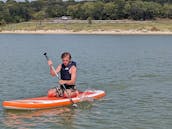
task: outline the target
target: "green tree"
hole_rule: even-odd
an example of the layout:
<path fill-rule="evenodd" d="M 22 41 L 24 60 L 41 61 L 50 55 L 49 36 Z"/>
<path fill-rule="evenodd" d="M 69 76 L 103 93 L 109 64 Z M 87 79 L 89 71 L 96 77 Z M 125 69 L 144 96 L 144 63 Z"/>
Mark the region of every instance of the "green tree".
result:
<path fill-rule="evenodd" d="M 45 17 L 46 16 L 44 11 L 40 11 L 36 13 L 33 15 L 33 16 L 35 20 L 43 20 Z"/>
<path fill-rule="evenodd" d="M 95 2 L 94 4 L 93 17 L 95 20 L 104 20 L 104 11 L 103 13 L 104 9 L 104 3 L 102 2 Z"/>
<path fill-rule="evenodd" d="M 53 17 L 51 18 L 56 17 L 60 17 L 64 15 L 66 15 L 66 10 L 63 6 L 59 5 L 54 5 L 56 6 L 49 6 L 46 10 L 46 14 L 47 12 L 48 17 Z"/>
<path fill-rule="evenodd" d="M 136 20 L 144 20 L 144 13 L 146 9 L 144 7 L 144 3 L 141 1 L 137 1 L 129 3 L 132 5 L 128 6 L 128 8 L 126 9 L 128 12 L 129 18 Z"/>
<path fill-rule="evenodd" d="M 161 12 L 161 16 L 165 18 L 169 18 L 172 19 L 172 4 L 165 4 L 162 9 Z"/>
<path fill-rule="evenodd" d="M 94 20 L 93 12 L 94 14 L 94 9 L 95 7 L 93 2 L 88 2 L 84 3 L 81 7 L 81 11 L 82 9 L 84 13 L 83 14 L 82 19 L 84 19 L 84 20 L 88 18 L 89 17 L 93 18 Z"/>
<path fill-rule="evenodd" d="M 124 19 L 125 17 L 125 2 L 126 4 L 125 0 L 115 0 L 116 10 L 117 8 L 116 16 L 117 14 L 117 19 Z"/>
<path fill-rule="evenodd" d="M 159 17 L 161 8 L 161 5 L 157 3 L 153 2 L 144 2 L 144 6 L 145 10 L 144 15 L 144 19 L 155 19 L 155 17 Z"/>
<path fill-rule="evenodd" d="M 113 2 L 109 2 L 110 3 L 106 3 L 104 6 L 104 12 L 105 14 L 104 19 L 111 20 L 116 20 L 118 16 L 117 15 L 117 7 L 115 3 Z"/>
<path fill-rule="evenodd" d="M 73 19 L 77 18 L 75 19 L 84 19 L 85 18 L 84 14 L 84 10 L 80 7 L 83 6 L 79 3 L 80 4 L 73 5 L 69 5 L 67 8 L 67 15 L 70 15 Z"/>
<path fill-rule="evenodd" d="M 19 22 L 28 21 L 34 19 L 42 21 L 43 19 L 48 18 L 60 17 L 64 15 L 68 15 L 75 19 L 87 20 L 89 18 L 97 20 L 108 20 L 125 19 L 144 20 L 155 19 L 159 17 L 164 18 L 172 18 L 172 0 L 100 0 L 89 2 L 91 1 L 80 1 L 76 2 L 73 0 L 66 1 L 60 0 L 38 0 L 32 1 L 26 0 L 23 2 L 21 2 L 13 0 L 7 0 L 6 2 L 0 1 L 0 22 L 3 23 L 15 23 Z"/>
<path fill-rule="evenodd" d="M 46 2 L 43 0 L 35 0 L 37 1 L 32 1 L 30 4 L 30 5 L 33 10 L 33 11 L 38 12 L 42 10 L 46 5 Z"/>

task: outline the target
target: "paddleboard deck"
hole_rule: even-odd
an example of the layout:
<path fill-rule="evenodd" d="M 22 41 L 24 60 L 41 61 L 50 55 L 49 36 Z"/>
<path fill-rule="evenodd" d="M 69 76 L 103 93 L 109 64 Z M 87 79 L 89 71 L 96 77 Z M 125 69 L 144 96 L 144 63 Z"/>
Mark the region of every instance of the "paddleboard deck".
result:
<path fill-rule="evenodd" d="M 9 109 L 26 110 L 33 110 L 40 109 L 53 108 L 58 107 L 71 105 L 72 103 L 70 99 L 69 98 L 57 97 L 50 97 L 45 96 L 41 97 L 33 98 L 21 99 L 8 101 L 4 101 L 2 104 L 2 105 L 5 109 Z M 90 91 L 81 92 L 80 91 L 79 96 L 72 98 L 73 102 L 76 103 L 83 101 L 84 101 L 84 97 L 85 98 L 99 99 L 105 96 L 105 92 L 101 90 L 88 90 Z"/>

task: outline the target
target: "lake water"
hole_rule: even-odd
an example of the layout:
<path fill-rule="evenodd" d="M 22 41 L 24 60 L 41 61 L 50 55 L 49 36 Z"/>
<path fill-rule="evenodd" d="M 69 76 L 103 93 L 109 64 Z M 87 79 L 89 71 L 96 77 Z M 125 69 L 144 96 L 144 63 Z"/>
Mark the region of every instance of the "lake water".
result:
<path fill-rule="evenodd" d="M 78 70 L 78 76 L 77 85 L 80 90 L 84 90 L 89 88 L 105 90 L 107 94 L 103 99 L 90 103 L 83 103 L 79 104 L 79 108 L 75 109 L 68 107 L 63 107 L 59 108 L 33 111 L 14 111 L 4 110 L 0 105 L 0 128 L 40 129 L 44 128 L 59 129 L 102 129 L 106 128 L 111 129 L 172 129 L 172 36 L 125 36 L 103 35 L 11 35 L 5 34 L 0 36 L 0 102 L 7 100 L 39 96 L 46 95 L 47 90 L 57 85 L 57 79 L 50 76 L 46 60 L 42 54 L 47 51 L 56 66 L 61 63 L 60 54 L 65 51 L 72 52 L 73 60 L 77 62 Z"/>

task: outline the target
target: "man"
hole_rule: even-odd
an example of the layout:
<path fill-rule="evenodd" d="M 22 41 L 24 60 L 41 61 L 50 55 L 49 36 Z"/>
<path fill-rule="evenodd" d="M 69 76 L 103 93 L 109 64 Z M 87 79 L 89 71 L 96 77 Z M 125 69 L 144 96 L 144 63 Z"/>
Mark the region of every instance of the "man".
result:
<path fill-rule="evenodd" d="M 76 63 L 73 61 L 71 61 L 71 57 L 72 58 L 70 53 L 68 52 L 64 52 L 64 54 L 63 52 L 61 56 L 62 62 L 62 64 L 58 65 L 58 67 L 56 69 L 56 73 L 60 73 L 61 77 L 61 80 L 59 80 L 60 87 L 53 88 L 48 91 L 48 96 L 51 97 L 56 97 L 54 96 L 59 97 L 73 97 L 77 96 L 78 92 L 76 89 L 75 83 L 76 83 L 77 74 L 77 70 Z M 52 65 L 53 65 L 52 61 L 50 60 L 49 59 L 48 64 L 50 67 L 50 74 L 53 76 L 55 76 L 55 74 L 51 66 Z M 65 86 L 66 90 L 62 87 Z"/>

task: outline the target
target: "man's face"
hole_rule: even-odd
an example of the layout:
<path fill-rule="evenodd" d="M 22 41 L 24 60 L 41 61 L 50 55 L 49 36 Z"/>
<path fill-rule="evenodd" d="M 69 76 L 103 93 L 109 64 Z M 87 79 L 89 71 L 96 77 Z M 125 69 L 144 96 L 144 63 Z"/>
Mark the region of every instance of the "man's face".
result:
<path fill-rule="evenodd" d="M 67 66 L 70 62 L 70 58 L 71 57 L 67 56 L 63 58 L 62 61 L 65 66 Z"/>

